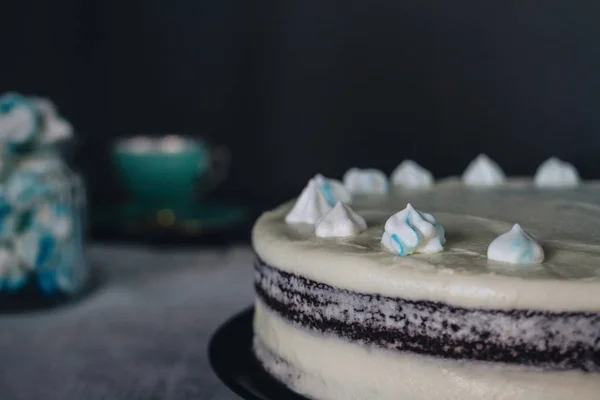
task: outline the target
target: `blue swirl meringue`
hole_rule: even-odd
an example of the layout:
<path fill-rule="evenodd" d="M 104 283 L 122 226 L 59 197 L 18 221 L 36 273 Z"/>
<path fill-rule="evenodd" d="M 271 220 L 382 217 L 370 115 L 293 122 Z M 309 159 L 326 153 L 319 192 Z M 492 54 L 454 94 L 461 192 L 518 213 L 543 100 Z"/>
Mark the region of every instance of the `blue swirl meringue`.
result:
<path fill-rule="evenodd" d="M 340 201 L 346 203 L 350 203 L 352 198 L 350 192 L 344 187 L 343 183 L 337 180 L 333 179 L 327 178 L 320 174 L 318 174 L 311 180 L 314 180 L 330 207 L 334 207 L 337 202 Z"/>
<path fill-rule="evenodd" d="M 30 143 L 35 139 L 39 132 L 40 128 L 40 116 L 38 110 L 27 98 L 15 93 L 8 93 L 0 96 L 0 142 L 12 146 L 18 146 Z"/>
<path fill-rule="evenodd" d="M 490 243 L 487 252 L 488 259 L 514 264 L 541 264 L 544 259 L 544 253 L 543 249 L 519 224 L 515 224 L 511 230 L 499 236 Z"/>
<path fill-rule="evenodd" d="M 350 202 L 351 196 L 341 182 L 331 179 L 326 178 L 318 173 L 314 178 L 310 179 L 307 185 L 302 191 L 290 212 L 286 215 L 285 220 L 288 224 L 301 223 L 314 224 L 324 216 L 339 201 L 346 203 Z"/>
<path fill-rule="evenodd" d="M 404 256 L 416 253 L 433 253 L 442 251 L 445 243 L 445 233 L 443 228 L 431 214 L 423 213 L 417 210 L 409 203 L 405 209 L 393 215 L 386 221 L 384 233 L 381 242 L 387 249 L 400 256 Z"/>

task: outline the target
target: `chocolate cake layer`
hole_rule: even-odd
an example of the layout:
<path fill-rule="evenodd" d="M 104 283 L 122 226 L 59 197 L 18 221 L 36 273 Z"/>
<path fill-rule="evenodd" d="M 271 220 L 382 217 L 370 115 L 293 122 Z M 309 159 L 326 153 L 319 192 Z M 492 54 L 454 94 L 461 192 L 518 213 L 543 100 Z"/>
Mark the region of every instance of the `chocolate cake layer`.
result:
<path fill-rule="evenodd" d="M 578 312 L 551 312 L 531 310 L 491 310 L 460 308 L 437 302 L 411 300 L 359 293 L 333 287 L 282 271 L 257 259 L 256 264 L 255 288 L 258 296 L 270 308 L 286 319 L 304 327 L 325 334 L 339 336 L 358 343 L 398 351 L 404 351 L 451 359 L 475 360 L 516 364 L 561 370 L 600 371 L 600 313 Z"/>

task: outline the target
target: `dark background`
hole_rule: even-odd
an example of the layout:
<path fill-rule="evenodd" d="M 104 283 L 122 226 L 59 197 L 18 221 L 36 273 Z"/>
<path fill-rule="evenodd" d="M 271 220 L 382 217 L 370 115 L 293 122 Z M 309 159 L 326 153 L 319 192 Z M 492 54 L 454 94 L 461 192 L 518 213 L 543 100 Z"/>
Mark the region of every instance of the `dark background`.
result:
<path fill-rule="evenodd" d="M 242 199 L 260 210 L 296 195 L 309 177 L 318 172 L 337 178 L 350 166 L 377 167 L 389 172 L 403 159 L 412 158 L 440 177 L 460 173 L 478 152 L 486 152 L 510 174 L 533 174 L 539 163 L 552 154 L 575 164 L 584 178 L 600 178 L 600 119 L 600 2 L 593 0 L 421 1 L 389 0 L 307 1 L 173 0 L 0 0 L 0 32 L 1 38 L 0 89 L 49 96 L 75 126 L 80 137 L 74 163 L 86 176 L 94 206 L 112 203 L 123 196 L 109 158 L 110 143 L 115 137 L 137 133 L 178 132 L 196 134 L 231 148 L 234 161 L 231 177 L 218 194 L 224 198 Z"/>

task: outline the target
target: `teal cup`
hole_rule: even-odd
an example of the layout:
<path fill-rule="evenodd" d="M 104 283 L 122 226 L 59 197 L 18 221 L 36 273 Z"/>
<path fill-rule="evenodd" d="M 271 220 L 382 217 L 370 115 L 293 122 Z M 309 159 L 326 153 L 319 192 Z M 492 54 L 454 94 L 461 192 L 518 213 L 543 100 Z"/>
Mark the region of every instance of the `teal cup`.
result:
<path fill-rule="evenodd" d="M 123 183 L 136 204 L 155 209 L 178 209 L 190 207 L 198 200 L 226 178 L 230 161 L 229 153 L 226 148 L 210 146 L 203 140 L 179 135 L 166 135 L 162 136 L 138 136 L 117 140 L 113 150 L 114 160 Z"/>

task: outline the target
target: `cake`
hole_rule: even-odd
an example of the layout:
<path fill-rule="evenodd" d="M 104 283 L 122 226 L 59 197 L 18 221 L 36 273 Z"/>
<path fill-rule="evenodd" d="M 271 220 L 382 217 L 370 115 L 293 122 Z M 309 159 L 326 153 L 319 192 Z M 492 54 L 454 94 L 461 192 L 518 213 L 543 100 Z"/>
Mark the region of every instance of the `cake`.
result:
<path fill-rule="evenodd" d="M 300 199 L 285 204 L 260 216 L 253 230 L 253 245 L 256 252 L 255 275 L 254 353 L 266 371 L 294 391 L 316 400 L 469 400 L 473 399 L 520 400 L 599 399 L 600 391 L 600 183 L 587 182 L 543 187 L 530 179 L 498 179 L 498 174 L 481 174 L 483 180 L 490 175 L 495 183 L 478 185 L 455 179 L 425 185 L 424 190 L 411 190 L 395 185 L 388 193 L 354 194 L 350 206 L 328 205 L 341 223 L 333 230 L 332 216 L 312 223 L 291 223 L 285 219 L 292 212 L 318 210 L 307 188 Z M 417 214 L 423 223 L 439 224 L 437 243 L 407 256 L 397 255 L 381 243 L 395 214 L 404 209 Z M 524 244 L 510 240 L 512 234 L 536 251 L 527 262 L 512 261 L 507 245 L 519 249 Z M 318 237 L 314 228 L 324 219 L 320 232 Z"/>

